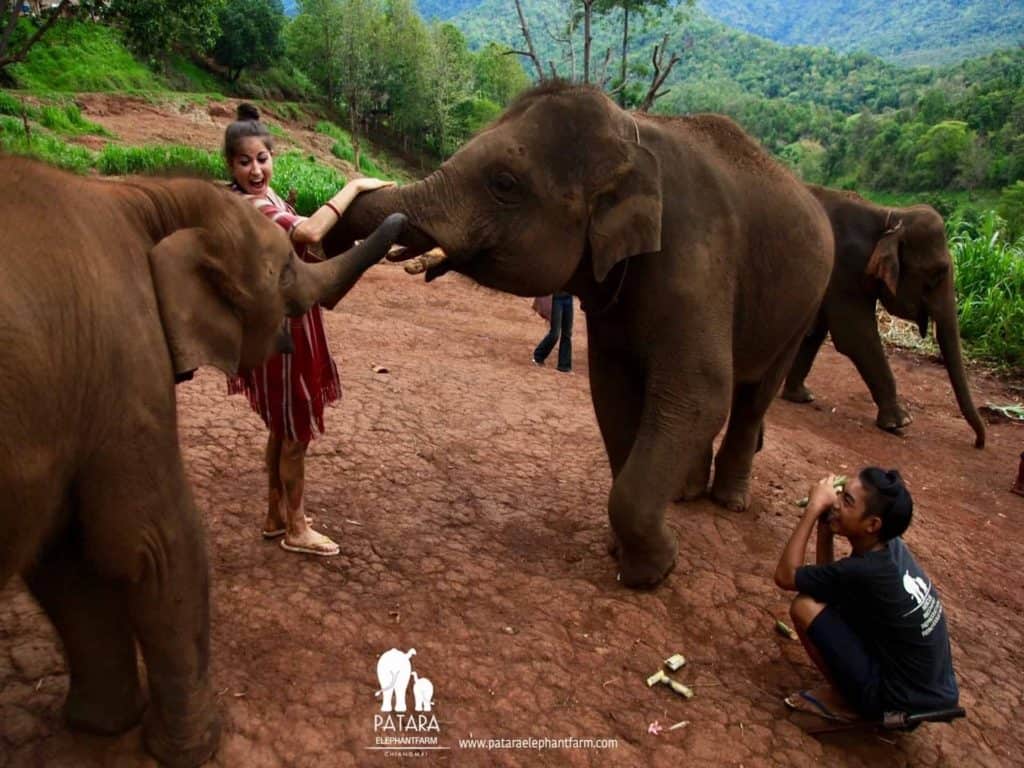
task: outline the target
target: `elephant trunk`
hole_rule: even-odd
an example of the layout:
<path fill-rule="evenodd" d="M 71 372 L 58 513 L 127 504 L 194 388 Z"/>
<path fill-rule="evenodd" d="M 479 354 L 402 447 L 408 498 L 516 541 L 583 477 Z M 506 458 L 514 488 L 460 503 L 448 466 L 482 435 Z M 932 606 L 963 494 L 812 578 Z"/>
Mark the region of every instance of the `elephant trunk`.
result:
<path fill-rule="evenodd" d="M 445 194 L 445 187 L 441 172 L 436 172 L 424 180 L 402 187 L 388 187 L 361 194 L 347 207 L 342 218 L 323 239 L 323 249 L 328 256 L 345 251 L 354 241 L 365 237 L 374 230 L 391 214 L 400 213 L 406 216 L 409 224 L 396 241 L 412 250 L 412 255 L 424 253 L 439 245 L 432 233 L 431 226 L 449 222 L 449 211 L 444 207 L 451 196 Z"/>
<path fill-rule="evenodd" d="M 310 264 L 298 260 L 294 261 L 295 279 L 284 291 L 286 300 L 286 313 L 291 317 L 301 316 L 317 303 L 327 308 L 333 308 L 356 283 L 365 271 L 382 259 L 400 235 L 406 223 L 406 217 L 397 213 L 384 218 L 366 239 L 343 254 L 318 264 Z"/>
<path fill-rule="evenodd" d="M 938 289 L 935 294 L 935 300 L 930 303 L 930 312 L 935 321 L 936 336 L 953 389 L 961 412 L 976 434 L 975 448 L 984 448 L 986 438 L 985 427 L 981 417 L 974 405 L 969 389 L 964 365 L 957 317 L 956 302 L 952 279 L 948 278 L 945 286 Z"/>

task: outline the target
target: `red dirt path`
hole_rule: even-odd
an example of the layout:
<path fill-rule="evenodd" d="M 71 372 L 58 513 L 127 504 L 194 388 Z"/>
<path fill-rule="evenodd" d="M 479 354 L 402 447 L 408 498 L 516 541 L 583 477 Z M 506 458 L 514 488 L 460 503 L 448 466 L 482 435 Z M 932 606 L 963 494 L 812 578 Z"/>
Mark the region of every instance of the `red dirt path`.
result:
<path fill-rule="evenodd" d="M 213 765 L 234 767 L 391 765 L 526 766 L 1004 766 L 1018 762 L 1024 751 L 1021 717 L 1024 611 L 1021 583 L 1024 499 L 1008 493 L 1024 431 L 1012 424 L 992 425 L 985 451 L 974 450 L 941 367 L 915 356 L 892 355 L 896 376 L 917 420 L 903 438 L 873 428 L 874 408 L 852 365 L 826 346 L 809 380 L 819 399 L 809 407 L 777 401 L 769 414 L 766 449 L 755 461 L 754 506 L 744 514 L 730 514 L 704 501 L 670 507 L 668 517 L 680 540 L 680 565 L 659 590 L 638 594 L 620 586 L 605 548 L 608 471 L 589 399 L 583 316 L 578 314 L 575 376 L 531 366 L 528 353 L 545 330 L 526 300 L 490 293 L 451 276 L 425 287 L 393 265 L 373 269 L 326 323 L 346 384 L 344 401 L 327 413 L 328 435 L 312 444 L 307 498 L 317 524 L 341 542 L 342 556 L 322 560 L 289 554 L 258 536 L 264 499 L 263 427 L 241 397 L 228 398 L 223 376 L 208 370 L 178 389 L 182 444 L 198 502 L 208 521 L 213 583 L 212 678 L 225 716 L 225 736 Z M 848 472 L 867 462 L 899 466 L 912 485 L 918 510 L 907 540 L 943 595 L 968 719 L 951 726 L 926 726 L 909 735 L 806 736 L 784 710 L 781 696 L 818 680 L 797 644 L 773 632 L 774 618 L 785 618 L 787 599 L 770 581 L 774 563 L 810 481 L 830 471 Z M 0 766 L 152 766 L 141 750 L 138 730 L 114 740 L 73 734 L 61 725 L 59 712 L 68 681 L 52 629 L 17 580 L 0 592 Z M 417 649 L 413 668 L 433 681 L 442 752 L 403 761 L 364 749 L 372 744 L 376 656 L 390 647 Z M 600 750 L 480 751 L 459 748 L 457 739 L 473 737 L 615 738 L 618 748 Z M 643 682 L 673 651 L 689 659 L 678 677 L 697 691 L 691 702 Z M 975 381 L 978 403 L 1011 399 L 995 381 Z M 646 733 L 653 720 L 690 723 L 660 737 Z"/>

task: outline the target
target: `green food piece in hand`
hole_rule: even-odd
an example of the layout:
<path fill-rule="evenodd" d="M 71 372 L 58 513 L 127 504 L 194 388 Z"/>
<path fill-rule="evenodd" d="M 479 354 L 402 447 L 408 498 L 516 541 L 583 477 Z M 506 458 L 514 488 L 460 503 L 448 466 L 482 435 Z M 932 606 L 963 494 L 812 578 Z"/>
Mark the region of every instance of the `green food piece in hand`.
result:
<path fill-rule="evenodd" d="M 776 620 L 775 627 L 780 634 L 793 640 L 798 640 L 799 638 L 795 630 L 790 627 L 785 623 L 780 620 Z"/>
<path fill-rule="evenodd" d="M 833 488 L 837 491 L 844 487 L 847 481 L 847 477 L 844 475 L 838 475 L 833 482 Z M 809 503 L 809 497 L 805 497 L 794 503 L 799 507 L 806 507 Z"/>

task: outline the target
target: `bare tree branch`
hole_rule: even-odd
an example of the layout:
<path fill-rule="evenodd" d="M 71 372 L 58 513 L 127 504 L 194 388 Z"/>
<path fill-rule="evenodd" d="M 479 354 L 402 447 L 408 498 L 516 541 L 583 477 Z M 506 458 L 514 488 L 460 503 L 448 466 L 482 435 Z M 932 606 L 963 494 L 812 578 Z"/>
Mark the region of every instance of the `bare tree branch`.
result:
<path fill-rule="evenodd" d="M 670 54 L 668 64 L 664 62 L 666 48 L 669 34 L 665 34 L 660 45 L 655 45 L 652 55 L 652 64 L 654 68 L 650 87 L 639 107 L 639 111 L 647 111 L 651 109 L 657 99 L 670 91 L 659 91 L 669 74 L 680 59 L 675 53 Z"/>
<path fill-rule="evenodd" d="M 536 54 L 526 19 L 521 6 L 520 0 L 514 0 L 519 18 L 522 32 L 527 46 L 527 56 L 532 60 L 538 76 L 538 81 L 542 81 L 545 79 L 542 67 Z"/>
<path fill-rule="evenodd" d="M 602 89 L 606 88 L 611 75 L 608 72 L 608 64 L 609 66 L 612 51 L 610 47 L 606 49 L 606 50 L 597 81 Z"/>
<path fill-rule="evenodd" d="M 549 66 L 552 78 L 557 80 L 558 76 L 557 70 L 553 60 L 549 60 Z"/>

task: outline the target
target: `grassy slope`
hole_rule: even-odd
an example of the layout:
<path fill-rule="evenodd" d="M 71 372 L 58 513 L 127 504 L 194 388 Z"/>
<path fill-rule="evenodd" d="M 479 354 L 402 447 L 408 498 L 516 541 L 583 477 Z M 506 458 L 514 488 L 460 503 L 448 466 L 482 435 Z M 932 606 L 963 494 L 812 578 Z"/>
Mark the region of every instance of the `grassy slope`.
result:
<path fill-rule="evenodd" d="M 26 62 L 13 66 L 10 72 L 19 89 L 0 92 L 0 149 L 32 156 L 76 172 L 114 175 L 184 171 L 207 177 L 224 177 L 223 161 L 217 152 L 170 144 L 129 147 L 99 126 L 84 119 L 72 98 L 79 92 L 108 92 L 141 96 L 157 106 L 168 105 L 167 121 L 182 119 L 174 105 L 186 103 L 205 104 L 223 99 L 229 85 L 216 75 L 181 57 L 173 57 L 160 73 L 137 61 L 122 43 L 117 31 L 97 24 L 78 23 L 59 26 L 32 50 Z M 280 153 L 277 171 L 278 185 L 284 190 L 297 189 L 299 211 L 310 212 L 346 181 L 336 169 L 315 162 L 306 152 L 294 150 Z M 292 128 L 318 120 L 317 129 L 335 139 L 335 155 L 349 168 L 352 160 L 351 140 L 344 130 L 326 120 L 315 105 L 289 103 L 273 98 L 269 103 L 274 113 L 290 119 Z M 400 179 L 410 177 L 399 164 L 372 149 L 360 159 L 362 173 Z M 271 133 L 302 146 L 294 131 L 270 122 Z M 98 136 L 106 140 L 103 148 L 96 152 L 76 142 L 79 137 Z"/>

